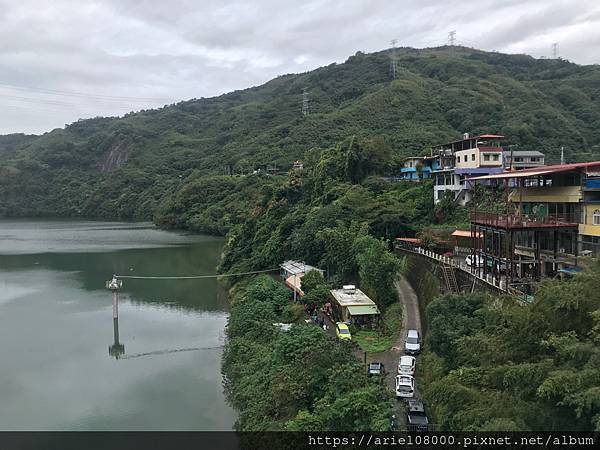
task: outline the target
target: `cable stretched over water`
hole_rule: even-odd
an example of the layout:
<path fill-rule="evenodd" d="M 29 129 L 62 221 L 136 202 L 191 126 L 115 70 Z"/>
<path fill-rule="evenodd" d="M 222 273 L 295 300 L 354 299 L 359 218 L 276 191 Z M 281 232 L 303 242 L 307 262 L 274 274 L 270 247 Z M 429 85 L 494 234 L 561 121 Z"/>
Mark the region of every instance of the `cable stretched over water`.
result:
<path fill-rule="evenodd" d="M 278 271 L 280 268 L 274 268 L 262 270 L 239 273 L 233 273 L 205 275 L 189 276 L 145 276 L 123 275 L 114 275 L 119 279 L 140 279 L 163 280 L 169 280 L 192 279 L 200 279 L 211 278 L 228 277 L 249 275 L 254 274 L 271 272 Z"/>
<path fill-rule="evenodd" d="M 121 356 L 119 359 L 130 359 L 142 357 L 146 356 L 161 355 L 174 353 L 195 351 L 204 350 L 211 350 L 222 349 L 223 345 L 218 346 L 208 347 L 196 347 L 176 349 L 162 350 L 134 354 Z"/>

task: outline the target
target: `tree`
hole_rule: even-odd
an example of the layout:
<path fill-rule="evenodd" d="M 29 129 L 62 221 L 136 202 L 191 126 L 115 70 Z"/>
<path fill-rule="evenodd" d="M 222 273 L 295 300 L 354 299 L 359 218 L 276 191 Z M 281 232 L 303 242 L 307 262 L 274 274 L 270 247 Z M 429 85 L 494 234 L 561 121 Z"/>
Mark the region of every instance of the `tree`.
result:
<path fill-rule="evenodd" d="M 401 266 L 400 261 L 389 251 L 386 243 L 370 236 L 363 236 L 356 240 L 354 247 L 358 269 L 362 287 L 366 292 L 382 309 L 398 300 L 394 284 Z"/>
<path fill-rule="evenodd" d="M 366 229 L 358 224 L 353 222 L 350 226 L 340 223 L 335 228 L 327 228 L 317 233 L 317 238 L 324 244 L 325 252 L 321 261 L 320 265 L 327 268 L 330 275 L 336 284 L 342 283 L 350 280 L 357 270 L 355 254 L 354 244 L 359 235 L 366 235 Z"/>
<path fill-rule="evenodd" d="M 301 278 L 301 288 L 305 294 L 309 294 L 313 290 L 323 286 L 326 286 L 326 282 L 321 272 L 316 270 L 312 270 L 307 273 Z"/>

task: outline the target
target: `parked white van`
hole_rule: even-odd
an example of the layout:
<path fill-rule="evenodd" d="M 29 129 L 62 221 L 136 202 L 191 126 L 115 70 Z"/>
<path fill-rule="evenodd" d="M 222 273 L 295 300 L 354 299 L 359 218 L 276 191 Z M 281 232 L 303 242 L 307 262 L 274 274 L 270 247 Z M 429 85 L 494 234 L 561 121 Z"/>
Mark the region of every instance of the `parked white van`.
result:
<path fill-rule="evenodd" d="M 415 372 L 416 364 L 416 358 L 412 356 L 405 355 L 400 358 L 398 365 L 398 374 L 403 375 L 407 375 L 414 376 Z"/>
<path fill-rule="evenodd" d="M 409 375 L 397 375 L 395 384 L 396 396 L 399 398 L 412 398 L 414 395 L 414 390 L 415 386 L 413 377 Z"/>

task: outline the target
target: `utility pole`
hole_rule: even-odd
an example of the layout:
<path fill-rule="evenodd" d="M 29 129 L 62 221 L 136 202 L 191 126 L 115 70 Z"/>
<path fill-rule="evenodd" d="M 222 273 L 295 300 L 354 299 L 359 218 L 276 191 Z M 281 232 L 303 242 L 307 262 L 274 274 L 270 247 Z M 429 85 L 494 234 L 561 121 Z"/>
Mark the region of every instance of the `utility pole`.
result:
<path fill-rule="evenodd" d="M 556 42 L 552 44 L 552 55 L 553 59 L 559 59 L 559 46 L 558 42 Z"/>
<path fill-rule="evenodd" d="M 450 53 L 453 57 L 454 53 L 454 48 L 456 41 L 456 30 L 453 30 L 448 33 L 448 44 Z"/>
<path fill-rule="evenodd" d="M 393 79 L 397 78 L 398 61 L 398 57 L 396 49 L 396 45 L 398 41 L 397 39 L 392 39 L 390 42 L 391 46 L 390 61 L 390 70 L 392 78 Z"/>
<path fill-rule="evenodd" d="M 309 115 L 310 111 L 309 106 L 309 101 L 308 92 L 306 88 L 303 89 L 302 98 L 302 115 L 305 116 Z"/>
<path fill-rule="evenodd" d="M 514 156 L 513 158 L 514 147 L 518 147 L 518 144 L 511 144 L 513 145 L 509 145 L 510 151 L 510 165 L 509 170 L 511 171 L 513 170 Z"/>
<path fill-rule="evenodd" d="M 118 290 L 122 288 L 122 280 L 118 280 L 117 276 L 114 274 L 112 280 L 106 282 L 106 288 L 112 291 L 113 330 L 114 336 L 114 341 L 113 345 L 109 346 L 109 355 L 115 357 L 115 359 L 119 359 L 119 357 L 125 353 L 125 346 L 119 342 L 118 308 Z"/>
<path fill-rule="evenodd" d="M 561 165 L 565 164 L 564 150 L 564 146 L 561 146 Z"/>

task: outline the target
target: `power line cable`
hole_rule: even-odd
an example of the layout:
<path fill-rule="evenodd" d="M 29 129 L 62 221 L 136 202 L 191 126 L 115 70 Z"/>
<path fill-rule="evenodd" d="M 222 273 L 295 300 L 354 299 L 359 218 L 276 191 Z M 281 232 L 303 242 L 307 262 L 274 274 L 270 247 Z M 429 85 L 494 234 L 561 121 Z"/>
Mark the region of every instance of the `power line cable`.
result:
<path fill-rule="evenodd" d="M 36 98 L 17 96 L 6 94 L 0 93 L 0 98 L 13 99 L 29 103 L 38 103 L 56 106 L 63 106 L 76 107 L 82 105 L 79 103 L 68 102 L 57 100 L 40 98 Z M 135 109 L 130 107 L 122 105 L 116 105 L 105 105 L 106 107 L 119 109 L 126 110 Z"/>
<path fill-rule="evenodd" d="M 249 275 L 254 274 L 271 272 L 278 271 L 280 268 L 273 268 L 269 269 L 238 273 L 233 273 L 205 275 L 189 276 L 143 276 L 121 275 L 115 275 L 116 278 L 121 279 L 139 279 L 162 280 L 168 280 L 191 279 L 200 279 L 213 278 L 228 277 Z"/>
<path fill-rule="evenodd" d="M 90 94 L 82 92 L 51 89 L 28 86 L 22 86 L 5 83 L 0 83 L 0 87 L 4 87 L 10 89 L 33 92 L 42 93 L 60 96 L 68 96 L 73 97 L 115 101 L 137 101 L 141 102 L 156 101 L 163 101 L 172 102 L 173 98 L 145 97 L 117 96 L 113 96 L 100 94 Z"/>

